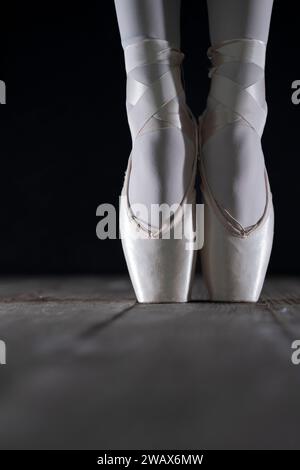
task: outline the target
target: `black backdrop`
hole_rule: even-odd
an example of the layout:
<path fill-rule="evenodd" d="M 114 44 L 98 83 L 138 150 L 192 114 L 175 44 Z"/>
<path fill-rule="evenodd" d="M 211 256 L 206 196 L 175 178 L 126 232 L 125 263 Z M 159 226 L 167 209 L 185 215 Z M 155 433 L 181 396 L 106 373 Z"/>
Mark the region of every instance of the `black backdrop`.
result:
<path fill-rule="evenodd" d="M 7 104 L 0 107 L 1 164 L 0 169 L 1 192 L 0 273 L 53 273 L 78 272 L 111 273 L 122 272 L 126 269 L 119 240 L 98 241 L 95 231 L 97 222 L 96 209 L 99 204 L 105 202 L 117 205 L 130 148 L 130 140 L 125 111 L 125 75 L 113 0 L 88 0 L 79 4 L 63 2 L 20 2 L 6 15 L 1 15 L 0 79 L 7 83 Z M 267 94 L 269 115 L 263 139 L 263 143 L 274 199 L 276 215 L 276 228 L 274 246 L 270 267 L 271 273 L 298 274 L 299 270 L 299 166 L 300 107 L 291 103 L 291 82 L 300 78 L 299 53 L 300 49 L 299 2 L 275 0 L 267 59 Z M 208 86 L 206 50 L 209 44 L 206 5 L 205 0 L 182 0 L 182 49 L 187 54 L 184 65 L 187 97 L 190 105 L 196 116 L 204 109 Z"/>

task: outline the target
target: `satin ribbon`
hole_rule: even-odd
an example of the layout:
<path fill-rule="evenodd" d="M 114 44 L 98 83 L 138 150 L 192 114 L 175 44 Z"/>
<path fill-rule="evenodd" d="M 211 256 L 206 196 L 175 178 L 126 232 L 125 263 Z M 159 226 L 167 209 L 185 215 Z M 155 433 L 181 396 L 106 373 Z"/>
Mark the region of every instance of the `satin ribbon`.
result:
<path fill-rule="evenodd" d="M 177 50 L 170 47 L 169 42 L 162 40 L 152 40 L 148 39 L 128 46 L 125 50 L 125 62 L 127 74 L 127 107 L 128 119 L 133 141 L 140 135 L 150 131 L 168 127 L 176 127 L 183 130 L 189 128 L 188 121 L 188 115 L 184 111 L 184 107 L 180 105 L 180 96 L 183 92 L 181 81 L 181 73 L 180 66 L 185 55 Z M 133 72 L 136 68 L 153 64 L 168 65 L 168 70 L 152 83 L 147 85 L 137 80 L 134 76 Z"/>
<path fill-rule="evenodd" d="M 241 121 L 245 124 L 253 128 L 261 138 L 267 115 L 267 107 L 265 99 L 262 104 L 262 96 L 264 96 L 264 81 L 263 72 L 265 64 L 266 48 L 266 44 L 259 40 L 245 39 L 238 40 L 226 41 L 219 45 L 213 46 L 208 49 L 208 56 L 213 64 L 208 75 L 212 78 L 212 81 L 207 109 L 204 119 L 203 138 L 204 143 L 219 129 L 230 123 Z M 262 69 L 262 78 L 254 83 L 247 87 L 243 87 L 229 78 L 224 76 L 219 70 L 220 65 L 231 62 L 251 63 L 256 65 Z"/>

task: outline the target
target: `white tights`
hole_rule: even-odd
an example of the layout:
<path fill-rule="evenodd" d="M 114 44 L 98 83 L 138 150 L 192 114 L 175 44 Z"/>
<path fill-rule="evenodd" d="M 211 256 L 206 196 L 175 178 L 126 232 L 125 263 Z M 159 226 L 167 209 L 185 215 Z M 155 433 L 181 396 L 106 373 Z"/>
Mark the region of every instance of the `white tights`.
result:
<path fill-rule="evenodd" d="M 254 225 L 263 213 L 265 202 L 264 160 L 259 136 L 249 127 L 234 126 L 229 125 L 218 131 L 206 144 L 204 166 L 211 189 L 218 202 L 224 207 L 244 226 Z M 136 142 L 135 150 L 132 156 L 132 174 L 130 180 L 129 193 L 130 203 L 143 203 L 149 206 L 154 203 L 179 203 L 184 195 L 191 173 L 192 151 L 184 136 L 172 129 L 146 134 Z M 172 48 L 180 49 L 180 0 L 115 0 L 115 4 L 122 43 L 126 55 L 126 47 L 146 39 L 161 39 L 167 41 Z M 210 35 L 212 46 L 227 40 L 248 38 L 260 40 L 267 44 L 273 0 L 207 0 L 208 6 Z M 255 65 L 236 62 L 223 64 L 220 68 L 221 73 L 244 87 L 260 79 L 263 70 Z M 159 78 L 168 69 L 168 65 L 155 64 L 139 67 L 135 71 L 138 80 L 149 85 Z M 180 96 L 184 103 L 184 93 Z M 259 98 L 264 102 L 264 95 Z"/>

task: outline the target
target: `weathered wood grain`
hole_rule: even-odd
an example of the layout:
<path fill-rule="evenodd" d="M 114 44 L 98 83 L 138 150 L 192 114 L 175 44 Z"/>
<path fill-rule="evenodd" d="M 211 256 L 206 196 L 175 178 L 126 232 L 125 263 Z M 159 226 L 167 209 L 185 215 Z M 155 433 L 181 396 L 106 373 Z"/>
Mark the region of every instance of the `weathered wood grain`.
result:
<path fill-rule="evenodd" d="M 291 341 L 300 337 L 299 279 L 274 279 L 267 282 L 259 304 L 230 304 L 205 302 L 205 289 L 198 278 L 195 284 L 194 301 L 188 304 L 160 305 L 136 305 L 128 278 L 61 278 L 2 279 L 0 283 L 0 337 L 7 343 L 7 364 L 0 367 L 0 448 L 159 449 L 300 448 L 299 424 L 300 420 L 300 366 L 291 364 Z"/>

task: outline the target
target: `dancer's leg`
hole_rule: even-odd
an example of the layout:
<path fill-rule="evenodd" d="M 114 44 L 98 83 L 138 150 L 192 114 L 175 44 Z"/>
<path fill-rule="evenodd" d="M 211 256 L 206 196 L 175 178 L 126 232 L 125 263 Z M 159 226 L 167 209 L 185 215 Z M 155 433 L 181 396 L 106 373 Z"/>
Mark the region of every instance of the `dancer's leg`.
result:
<path fill-rule="evenodd" d="M 241 38 L 257 39 L 267 43 L 271 16 L 273 4 L 273 0 L 208 0 L 209 24 L 211 41 L 213 45 L 226 40 Z"/>
<path fill-rule="evenodd" d="M 204 154 L 204 163 L 209 183 L 218 202 L 230 212 L 232 216 L 244 226 L 249 226 L 256 223 L 261 216 L 265 207 L 266 197 L 264 175 L 264 160 L 259 135 L 249 126 L 233 124 L 219 129 L 207 143 Z M 212 45 L 216 47 L 225 41 L 240 39 L 255 39 L 267 44 L 273 0 L 208 0 L 209 21 L 211 40 Z M 264 84 L 264 68 L 255 63 L 247 62 L 231 61 L 219 66 L 215 74 L 220 74 L 232 80 L 242 87 L 246 88 L 261 81 L 261 86 L 256 87 L 256 98 L 260 106 L 265 107 Z"/>
<path fill-rule="evenodd" d="M 123 48 L 142 39 L 166 39 L 174 47 L 180 49 L 180 0 L 115 0 L 115 4 Z"/>
<path fill-rule="evenodd" d="M 127 112 L 133 140 L 132 166 L 129 184 L 129 196 L 130 204 L 142 203 L 150 210 L 150 205 L 166 203 L 170 205 L 181 202 L 191 177 L 191 172 L 194 155 L 194 144 L 191 140 L 190 124 L 186 109 L 184 93 L 180 83 L 180 68 L 181 54 L 173 49 L 179 49 L 180 35 L 179 19 L 180 15 L 180 0 L 115 0 L 116 9 L 126 64 L 128 84 L 127 93 Z M 147 89 L 147 103 L 152 102 L 154 109 L 157 103 L 157 111 L 146 123 L 142 104 L 137 115 L 134 110 L 139 98 Z M 168 90 L 175 85 L 177 96 L 173 98 L 169 105 L 162 107 L 166 91 L 163 87 L 162 77 L 168 76 L 175 82 L 167 85 Z M 134 124 L 131 117 L 135 113 Z M 157 226 L 158 220 L 152 221 Z"/>

